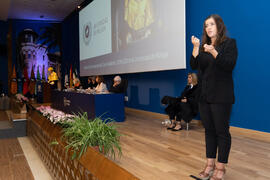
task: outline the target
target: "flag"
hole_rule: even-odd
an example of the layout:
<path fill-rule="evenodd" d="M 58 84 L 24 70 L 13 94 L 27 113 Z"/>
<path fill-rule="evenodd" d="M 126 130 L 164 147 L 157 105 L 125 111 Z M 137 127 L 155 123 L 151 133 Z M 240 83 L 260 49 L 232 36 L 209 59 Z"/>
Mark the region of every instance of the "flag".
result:
<path fill-rule="evenodd" d="M 38 65 L 37 72 L 37 81 L 41 81 L 40 72 L 39 71 L 39 67 Z"/>
<path fill-rule="evenodd" d="M 17 85 L 18 89 L 17 87 L 17 93 L 22 93 L 23 91 L 23 77 L 22 72 L 20 68 L 18 68 L 17 77 Z"/>
<path fill-rule="evenodd" d="M 68 74 L 65 74 L 64 85 L 67 86 L 65 85 L 69 83 L 68 80 Z"/>
<path fill-rule="evenodd" d="M 73 72 L 73 85 L 75 85 L 75 83 L 76 77 L 75 72 Z"/>
<path fill-rule="evenodd" d="M 32 65 L 31 75 L 30 79 L 29 90 L 31 95 L 34 95 L 35 91 L 36 82 L 34 72 L 34 68 Z"/>
<path fill-rule="evenodd" d="M 36 88 L 37 102 L 39 103 L 43 103 L 43 88 L 42 84 L 39 70 L 39 66 L 38 65 L 37 74 Z"/>
<path fill-rule="evenodd" d="M 18 88 L 17 84 L 17 80 L 15 66 L 14 64 L 13 68 L 13 72 L 11 78 L 11 91 L 10 89 L 11 94 L 14 94 L 12 95 L 17 94 L 17 88 Z"/>
<path fill-rule="evenodd" d="M 23 76 L 24 74 L 23 83 L 23 95 L 26 95 L 29 91 L 28 84 L 29 86 L 29 79 L 26 67 L 25 66 L 24 71 Z"/>
<path fill-rule="evenodd" d="M 45 66 L 43 64 L 42 71 L 42 82 L 46 82 L 45 71 Z"/>
<path fill-rule="evenodd" d="M 79 77 L 78 72 L 76 67 L 75 72 L 75 76 L 78 78 Z"/>
<path fill-rule="evenodd" d="M 74 87 L 73 86 L 73 77 L 72 66 L 71 64 L 70 71 L 70 81 L 69 79 L 70 84 L 70 88 Z"/>
<path fill-rule="evenodd" d="M 36 84 L 35 91 L 35 95 L 37 95 L 38 87 L 38 82 L 42 81 L 41 80 L 39 69 L 39 65 L 38 64 L 37 71 Z"/>

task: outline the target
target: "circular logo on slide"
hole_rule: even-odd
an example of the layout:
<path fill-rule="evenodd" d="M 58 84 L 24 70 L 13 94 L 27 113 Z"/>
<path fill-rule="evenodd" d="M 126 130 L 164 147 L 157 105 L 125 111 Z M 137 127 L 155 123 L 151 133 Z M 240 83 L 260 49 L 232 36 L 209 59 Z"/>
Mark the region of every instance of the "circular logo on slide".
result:
<path fill-rule="evenodd" d="M 88 22 L 88 23 L 84 25 L 83 32 L 83 38 L 85 45 L 89 45 L 90 42 L 92 38 L 92 33 L 93 29 L 92 31 L 92 26 L 91 22 Z"/>

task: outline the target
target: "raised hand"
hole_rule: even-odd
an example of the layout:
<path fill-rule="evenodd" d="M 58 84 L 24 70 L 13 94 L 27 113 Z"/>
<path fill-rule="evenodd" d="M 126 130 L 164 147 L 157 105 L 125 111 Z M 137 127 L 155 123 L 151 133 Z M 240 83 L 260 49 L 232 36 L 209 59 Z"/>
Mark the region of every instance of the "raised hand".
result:
<path fill-rule="evenodd" d="M 197 37 L 193 36 L 191 37 L 191 41 L 194 47 L 199 47 L 200 45 L 200 41 Z"/>

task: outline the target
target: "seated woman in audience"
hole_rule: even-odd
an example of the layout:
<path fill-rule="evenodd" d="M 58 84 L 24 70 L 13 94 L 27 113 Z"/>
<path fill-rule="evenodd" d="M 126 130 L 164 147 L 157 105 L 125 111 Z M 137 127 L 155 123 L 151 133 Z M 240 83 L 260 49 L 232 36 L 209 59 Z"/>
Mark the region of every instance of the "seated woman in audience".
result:
<path fill-rule="evenodd" d="M 108 92 L 106 84 L 105 85 L 103 76 L 97 76 L 96 79 L 97 85 L 95 89 L 95 92 L 98 93 L 107 93 Z"/>
<path fill-rule="evenodd" d="M 190 122 L 194 116 L 196 116 L 198 112 L 198 104 L 197 100 L 198 90 L 198 84 L 197 75 L 194 73 L 189 73 L 188 76 L 187 81 L 187 85 L 181 94 L 181 96 L 177 98 L 173 98 L 176 100 L 174 101 L 171 100 L 172 104 L 168 106 L 165 110 L 169 117 L 172 123 L 171 124 L 168 128 L 168 129 L 172 129 L 174 131 L 178 131 L 182 129 L 181 124 L 181 119 L 182 119 L 186 122 Z"/>
<path fill-rule="evenodd" d="M 125 90 L 123 84 L 121 80 L 121 77 L 119 76 L 115 76 L 114 79 L 114 81 L 109 90 L 110 92 L 117 93 L 124 93 Z"/>

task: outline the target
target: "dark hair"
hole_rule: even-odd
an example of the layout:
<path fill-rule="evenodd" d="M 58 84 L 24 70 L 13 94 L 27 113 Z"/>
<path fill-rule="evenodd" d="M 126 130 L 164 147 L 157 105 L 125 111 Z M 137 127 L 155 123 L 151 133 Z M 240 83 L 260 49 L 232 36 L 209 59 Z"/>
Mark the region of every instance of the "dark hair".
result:
<path fill-rule="evenodd" d="M 226 33 L 227 33 L 226 27 L 222 19 L 219 15 L 215 14 L 213 14 L 209 16 L 205 19 L 203 26 L 203 32 L 202 39 L 201 48 L 202 52 L 204 49 L 203 45 L 206 44 L 211 44 L 211 39 L 209 38 L 205 29 L 206 29 L 205 24 L 206 20 L 213 18 L 216 24 L 217 30 L 217 38 L 215 42 L 214 46 L 218 46 L 219 45 L 227 39 Z"/>
<path fill-rule="evenodd" d="M 97 82 L 99 83 L 103 82 L 104 84 L 104 80 L 103 76 L 96 76 L 96 79 L 97 77 L 100 81 L 101 82 Z"/>

